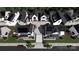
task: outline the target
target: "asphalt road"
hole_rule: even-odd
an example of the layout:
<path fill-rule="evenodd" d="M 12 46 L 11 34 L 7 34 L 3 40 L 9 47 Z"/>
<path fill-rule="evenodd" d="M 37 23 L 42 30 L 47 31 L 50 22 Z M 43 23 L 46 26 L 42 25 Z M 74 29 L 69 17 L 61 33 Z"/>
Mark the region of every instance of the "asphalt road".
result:
<path fill-rule="evenodd" d="M 79 51 L 79 46 L 73 46 L 68 48 L 67 46 L 55 46 L 51 49 L 27 49 L 24 47 L 19 47 L 19 48 L 15 46 L 0 46 L 0 51 Z"/>

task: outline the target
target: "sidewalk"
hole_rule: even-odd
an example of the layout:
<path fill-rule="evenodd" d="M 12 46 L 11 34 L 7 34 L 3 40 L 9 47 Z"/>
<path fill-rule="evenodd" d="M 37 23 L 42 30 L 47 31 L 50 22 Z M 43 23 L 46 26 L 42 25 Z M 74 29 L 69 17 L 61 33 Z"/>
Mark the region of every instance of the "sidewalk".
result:
<path fill-rule="evenodd" d="M 70 45 L 75 46 L 79 46 L 79 43 L 49 43 L 53 45 L 51 46 L 65 46 Z"/>
<path fill-rule="evenodd" d="M 22 45 L 26 46 L 26 43 L 0 43 L 0 46 L 13 46 Z"/>
<path fill-rule="evenodd" d="M 44 47 L 42 42 L 38 42 L 36 43 L 34 48 L 37 49 L 45 49 L 45 47 Z"/>

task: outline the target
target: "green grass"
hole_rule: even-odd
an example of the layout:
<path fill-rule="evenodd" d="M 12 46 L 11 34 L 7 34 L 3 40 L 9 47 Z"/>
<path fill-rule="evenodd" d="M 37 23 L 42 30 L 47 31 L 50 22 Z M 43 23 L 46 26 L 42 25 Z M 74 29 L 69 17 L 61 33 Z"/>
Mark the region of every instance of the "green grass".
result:
<path fill-rule="evenodd" d="M 35 40 L 25 40 L 30 42 L 32 43 L 35 43 Z"/>
<path fill-rule="evenodd" d="M 47 40 L 44 40 L 44 42 L 57 43 L 79 43 L 79 39 L 77 38 L 73 39 L 69 36 L 63 36 L 62 39 L 50 40 L 51 39 Z"/>
<path fill-rule="evenodd" d="M 1 39 L 0 42 L 1 43 L 25 43 L 25 41 L 21 39 L 19 39 L 16 37 L 9 37 L 5 39 Z"/>
<path fill-rule="evenodd" d="M 36 40 L 28 40 L 18 39 L 18 37 L 14 37 L 10 36 L 7 38 L 2 39 L 1 38 L 0 43 L 26 43 L 26 41 L 30 41 L 32 43 L 36 42 L 34 41 Z"/>

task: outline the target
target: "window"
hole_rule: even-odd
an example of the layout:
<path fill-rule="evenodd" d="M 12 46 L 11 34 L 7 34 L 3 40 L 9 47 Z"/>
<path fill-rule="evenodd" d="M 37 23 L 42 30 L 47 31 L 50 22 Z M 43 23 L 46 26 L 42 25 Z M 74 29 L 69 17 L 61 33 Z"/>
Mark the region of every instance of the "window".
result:
<path fill-rule="evenodd" d="M 45 18 L 44 16 L 43 19 Z"/>
<path fill-rule="evenodd" d="M 72 36 L 73 35 L 76 33 L 72 32 Z"/>
<path fill-rule="evenodd" d="M 36 17 L 34 17 L 34 20 L 36 20 Z"/>
<path fill-rule="evenodd" d="M 9 34 L 7 33 L 6 31 L 5 35 Z"/>

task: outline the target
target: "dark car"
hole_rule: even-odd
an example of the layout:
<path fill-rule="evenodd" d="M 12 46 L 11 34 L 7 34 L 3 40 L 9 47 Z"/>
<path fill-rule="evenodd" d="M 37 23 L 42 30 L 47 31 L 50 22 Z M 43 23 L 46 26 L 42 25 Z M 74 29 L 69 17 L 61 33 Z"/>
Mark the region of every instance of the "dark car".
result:
<path fill-rule="evenodd" d="M 67 45 L 67 48 L 71 48 L 73 46 L 71 45 Z"/>
<path fill-rule="evenodd" d="M 24 48 L 26 47 L 22 45 L 18 45 L 17 48 Z"/>

